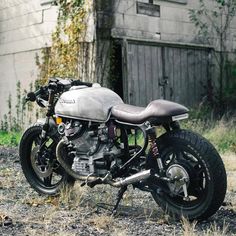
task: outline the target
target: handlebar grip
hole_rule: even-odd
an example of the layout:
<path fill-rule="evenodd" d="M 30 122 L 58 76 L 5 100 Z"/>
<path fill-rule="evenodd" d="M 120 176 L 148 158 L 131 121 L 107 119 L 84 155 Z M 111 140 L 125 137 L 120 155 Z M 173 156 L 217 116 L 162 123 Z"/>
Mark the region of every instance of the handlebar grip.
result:
<path fill-rule="evenodd" d="M 29 92 L 27 95 L 27 96 L 25 100 L 28 101 L 35 102 L 37 98 L 37 96 L 41 94 L 42 89 L 40 87 L 40 89 L 34 92 Z"/>
<path fill-rule="evenodd" d="M 24 99 L 27 101 L 31 101 L 32 102 L 36 101 L 36 96 L 34 92 L 30 92 L 26 95 L 28 96 Z"/>

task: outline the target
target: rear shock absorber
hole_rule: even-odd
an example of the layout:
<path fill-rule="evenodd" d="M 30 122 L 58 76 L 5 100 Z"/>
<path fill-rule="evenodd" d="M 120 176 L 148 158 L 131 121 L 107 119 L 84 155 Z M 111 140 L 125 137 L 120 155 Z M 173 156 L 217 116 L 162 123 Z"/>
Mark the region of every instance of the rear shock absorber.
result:
<path fill-rule="evenodd" d="M 160 172 L 160 175 L 162 175 L 164 171 L 163 165 L 160 155 L 158 147 L 156 143 L 156 132 L 154 127 L 152 127 L 148 129 L 147 132 L 149 140 L 151 153 L 153 158 L 157 160 L 158 167 Z"/>

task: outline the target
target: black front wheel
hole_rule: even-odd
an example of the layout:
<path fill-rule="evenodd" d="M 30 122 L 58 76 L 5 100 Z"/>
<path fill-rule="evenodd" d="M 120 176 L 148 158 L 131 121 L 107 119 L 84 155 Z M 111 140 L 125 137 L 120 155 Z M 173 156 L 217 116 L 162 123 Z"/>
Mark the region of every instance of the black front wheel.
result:
<path fill-rule="evenodd" d="M 222 204 L 226 193 L 227 181 L 224 165 L 219 155 L 213 146 L 206 139 L 195 133 L 184 130 L 176 130 L 174 131 L 168 132 L 161 136 L 156 140 L 162 160 L 164 171 L 163 175 L 173 181 L 167 182 L 158 182 L 152 181 L 151 186 L 153 199 L 160 205 L 164 211 L 173 216 L 178 218 L 185 217 L 191 220 L 202 220 L 208 218 L 216 212 Z M 148 158 L 147 164 L 148 168 L 155 168 L 157 172 L 159 172 L 158 165 L 152 158 Z"/>
<path fill-rule="evenodd" d="M 24 175 L 31 186 L 33 188 L 40 194 L 53 195 L 57 194 L 63 185 L 69 183 L 73 184 L 74 180 L 69 176 L 68 176 L 64 170 L 56 160 L 55 151 L 57 145 L 59 140 L 57 136 L 50 137 L 48 136 L 45 142 L 40 149 L 41 141 L 42 126 L 37 125 L 29 128 L 25 131 L 21 139 L 19 149 L 20 161 Z"/>

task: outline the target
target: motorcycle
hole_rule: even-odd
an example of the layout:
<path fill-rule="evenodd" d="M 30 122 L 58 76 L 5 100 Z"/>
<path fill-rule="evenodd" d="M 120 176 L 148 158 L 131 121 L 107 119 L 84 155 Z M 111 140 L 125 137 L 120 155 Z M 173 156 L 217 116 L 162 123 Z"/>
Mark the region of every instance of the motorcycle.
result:
<path fill-rule="evenodd" d="M 47 85 L 34 92 L 28 93 L 26 100 L 32 102 L 36 101 L 39 106 L 46 108 L 46 119 L 40 119 L 26 130 L 21 139 L 19 149 L 20 161 L 24 175 L 31 186 L 40 194 L 55 195 L 63 185 L 72 183 L 76 180 L 82 181 L 82 185 L 93 187 L 100 184 L 107 184 L 119 189 L 116 203 L 112 212 L 117 213 L 117 208 L 128 185 L 150 193 L 157 204 L 166 212 L 172 216 L 179 218 L 183 216 L 191 220 L 203 220 L 214 214 L 222 204 L 226 193 L 227 182 L 225 169 L 221 158 L 212 144 L 200 135 L 188 130 L 181 129 L 179 121 L 187 119 L 189 110 L 180 104 L 164 100 L 155 100 L 149 103 L 147 107 L 141 107 L 125 104 L 119 96 L 114 92 L 97 84 L 86 83 L 78 80 L 51 78 Z M 156 127 L 164 127 L 164 133 L 158 136 Z M 131 144 L 131 137 L 135 142 Z"/>

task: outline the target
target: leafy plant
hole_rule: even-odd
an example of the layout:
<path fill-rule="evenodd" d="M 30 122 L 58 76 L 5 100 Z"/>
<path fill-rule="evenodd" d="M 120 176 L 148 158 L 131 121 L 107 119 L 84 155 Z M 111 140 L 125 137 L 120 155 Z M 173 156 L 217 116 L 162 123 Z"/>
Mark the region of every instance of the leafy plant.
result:
<path fill-rule="evenodd" d="M 59 7 L 59 12 L 57 25 L 55 30 L 52 34 L 52 43 L 51 47 L 46 47 L 42 50 L 42 54 L 41 63 L 38 55 L 36 55 L 36 63 L 39 68 L 39 78 L 36 84 L 43 84 L 51 77 L 67 77 L 78 78 L 79 74 L 79 62 L 80 64 L 79 52 L 81 49 L 81 43 L 84 39 L 86 35 L 87 22 L 86 21 L 88 14 L 90 8 L 92 4 L 92 0 L 58 0 L 57 3 Z"/>
<path fill-rule="evenodd" d="M 189 10 L 189 14 L 191 22 L 193 22 L 195 26 L 198 31 L 197 36 L 199 40 L 205 43 L 215 46 L 216 50 L 213 52 L 215 60 L 219 70 L 219 89 L 216 97 L 219 103 L 223 104 L 225 93 L 225 85 L 227 82 L 229 76 L 227 64 L 230 60 L 229 59 L 229 51 L 232 51 L 232 48 L 229 48 L 228 43 L 230 33 L 229 30 L 234 16 L 236 12 L 236 0 L 215 0 L 211 1 L 203 0 L 199 0 L 199 8 Z"/>

